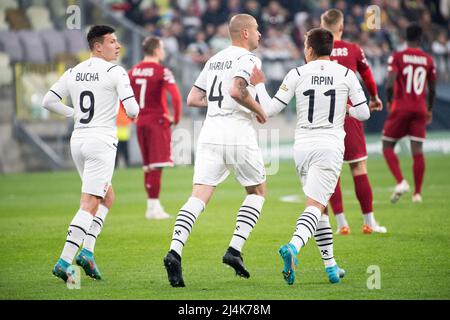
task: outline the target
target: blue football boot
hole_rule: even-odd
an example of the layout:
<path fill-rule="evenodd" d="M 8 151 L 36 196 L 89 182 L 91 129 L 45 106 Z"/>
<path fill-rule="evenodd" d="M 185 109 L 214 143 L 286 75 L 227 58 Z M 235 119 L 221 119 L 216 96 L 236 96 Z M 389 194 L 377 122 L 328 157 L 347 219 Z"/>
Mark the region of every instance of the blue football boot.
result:
<path fill-rule="evenodd" d="M 292 285 L 294 283 L 295 279 L 295 267 L 298 263 L 296 256 L 297 256 L 297 251 L 294 246 L 290 243 L 280 247 L 279 251 L 278 251 L 283 260 L 284 264 L 284 267 L 282 272 L 284 278 L 288 285 Z"/>
<path fill-rule="evenodd" d="M 70 265 L 69 263 L 64 260 L 60 258 L 57 262 L 52 270 L 53 275 L 54 275 L 59 278 L 60 278 L 65 282 L 66 282 L 68 278 L 67 273 L 67 269 Z"/>
<path fill-rule="evenodd" d="M 343 278 L 345 275 L 345 270 L 338 267 L 337 263 L 336 265 L 330 267 L 326 267 L 325 270 L 328 276 L 330 283 L 339 283 L 341 278 Z"/>
<path fill-rule="evenodd" d="M 101 280 L 101 274 L 95 262 L 93 253 L 88 250 L 84 248 L 83 248 L 77 256 L 76 259 L 76 263 L 83 268 L 85 272 L 88 276 L 97 280 Z"/>

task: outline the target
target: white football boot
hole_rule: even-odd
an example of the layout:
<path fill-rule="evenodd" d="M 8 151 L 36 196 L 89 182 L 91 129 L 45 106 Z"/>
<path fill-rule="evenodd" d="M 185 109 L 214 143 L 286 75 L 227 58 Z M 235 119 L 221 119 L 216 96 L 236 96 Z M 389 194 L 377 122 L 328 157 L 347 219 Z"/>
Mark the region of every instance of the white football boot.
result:
<path fill-rule="evenodd" d="M 421 194 L 417 193 L 418 194 L 414 194 L 412 197 L 412 202 L 415 203 L 421 203 L 423 202 Z"/>
<path fill-rule="evenodd" d="M 146 212 L 145 214 L 145 218 L 149 220 L 161 220 L 170 218 L 169 214 L 165 212 L 158 199 L 155 201 L 151 201 L 148 203 L 148 207 Z"/>
<path fill-rule="evenodd" d="M 373 225 L 364 224 L 362 231 L 364 234 L 381 233 L 387 233 L 387 231 L 386 227 L 382 226 L 380 226 L 377 222 Z"/>
<path fill-rule="evenodd" d="M 390 203 L 396 203 L 404 193 L 409 192 L 410 187 L 406 180 L 403 180 L 403 181 L 395 186 L 395 188 L 394 192 L 391 197 L 390 201 L 392 202 Z"/>

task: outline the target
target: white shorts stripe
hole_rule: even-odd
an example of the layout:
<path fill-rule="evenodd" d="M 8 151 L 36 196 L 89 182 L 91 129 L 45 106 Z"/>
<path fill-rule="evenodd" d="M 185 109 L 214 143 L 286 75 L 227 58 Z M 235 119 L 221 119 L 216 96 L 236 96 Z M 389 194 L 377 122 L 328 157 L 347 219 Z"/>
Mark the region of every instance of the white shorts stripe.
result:
<path fill-rule="evenodd" d="M 368 158 L 367 154 L 366 156 L 352 160 L 344 160 L 344 163 L 356 163 L 367 159 Z"/>

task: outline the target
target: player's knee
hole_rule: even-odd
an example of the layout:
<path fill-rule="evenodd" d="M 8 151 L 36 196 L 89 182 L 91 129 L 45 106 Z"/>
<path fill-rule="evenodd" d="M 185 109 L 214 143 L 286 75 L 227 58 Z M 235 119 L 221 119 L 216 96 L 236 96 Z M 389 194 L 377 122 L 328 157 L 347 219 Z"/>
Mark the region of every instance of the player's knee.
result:
<path fill-rule="evenodd" d="M 382 142 L 382 146 L 383 150 L 388 149 L 393 149 L 395 147 L 395 143 L 389 141 L 383 140 Z"/>
<path fill-rule="evenodd" d="M 115 194 L 113 190 L 112 186 L 111 186 L 108 191 L 101 203 L 106 207 L 109 209 L 110 209 L 112 205 L 115 200 Z"/>
<path fill-rule="evenodd" d="M 423 153 L 423 149 L 422 144 L 421 142 L 413 141 L 411 141 L 411 151 L 413 155 L 421 154 Z"/>
<path fill-rule="evenodd" d="M 266 196 L 266 186 L 264 182 L 263 184 L 262 184 L 255 186 L 246 187 L 247 194 L 250 195 L 252 194 L 255 195 L 261 196 L 265 198 Z"/>
<path fill-rule="evenodd" d="M 80 209 L 90 213 L 90 214 L 95 215 L 98 209 L 101 199 L 98 197 L 93 195 L 87 194 L 82 194 L 80 201 Z"/>
<path fill-rule="evenodd" d="M 360 162 L 352 163 L 350 164 L 351 172 L 352 172 L 352 176 L 355 176 L 367 174 L 367 170 L 366 161 L 358 161 Z"/>

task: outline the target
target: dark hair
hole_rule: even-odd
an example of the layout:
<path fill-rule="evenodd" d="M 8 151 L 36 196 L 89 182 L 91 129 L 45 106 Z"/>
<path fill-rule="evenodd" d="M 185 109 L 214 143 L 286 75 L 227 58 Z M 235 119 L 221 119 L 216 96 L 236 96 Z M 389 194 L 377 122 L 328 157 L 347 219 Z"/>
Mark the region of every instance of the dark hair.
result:
<path fill-rule="evenodd" d="M 105 35 L 114 33 L 116 31 L 112 27 L 104 25 L 95 25 L 90 28 L 90 29 L 87 35 L 87 39 L 89 46 L 89 47 L 92 51 L 95 43 L 98 42 L 103 43 L 103 38 Z"/>
<path fill-rule="evenodd" d="M 148 55 L 153 56 L 154 54 L 155 49 L 159 48 L 161 45 L 161 38 L 154 36 L 149 36 L 151 37 L 146 37 L 143 42 L 142 45 L 144 52 L 145 55 Z"/>
<path fill-rule="evenodd" d="M 420 42 L 422 35 L 422 27 L 416 23 L 410 23 L 406 29 L 406 40 L 410 42 Z"/>
<path fill-rule="evenodd" d="M 321 56 L 328 56 L 331 54 L 333 47 L 333 36 L 331 32 L 323 28 L 314 28 L 307 32 L 307 46 L 312 48 L 316 56 L 320 57 Z"/>

